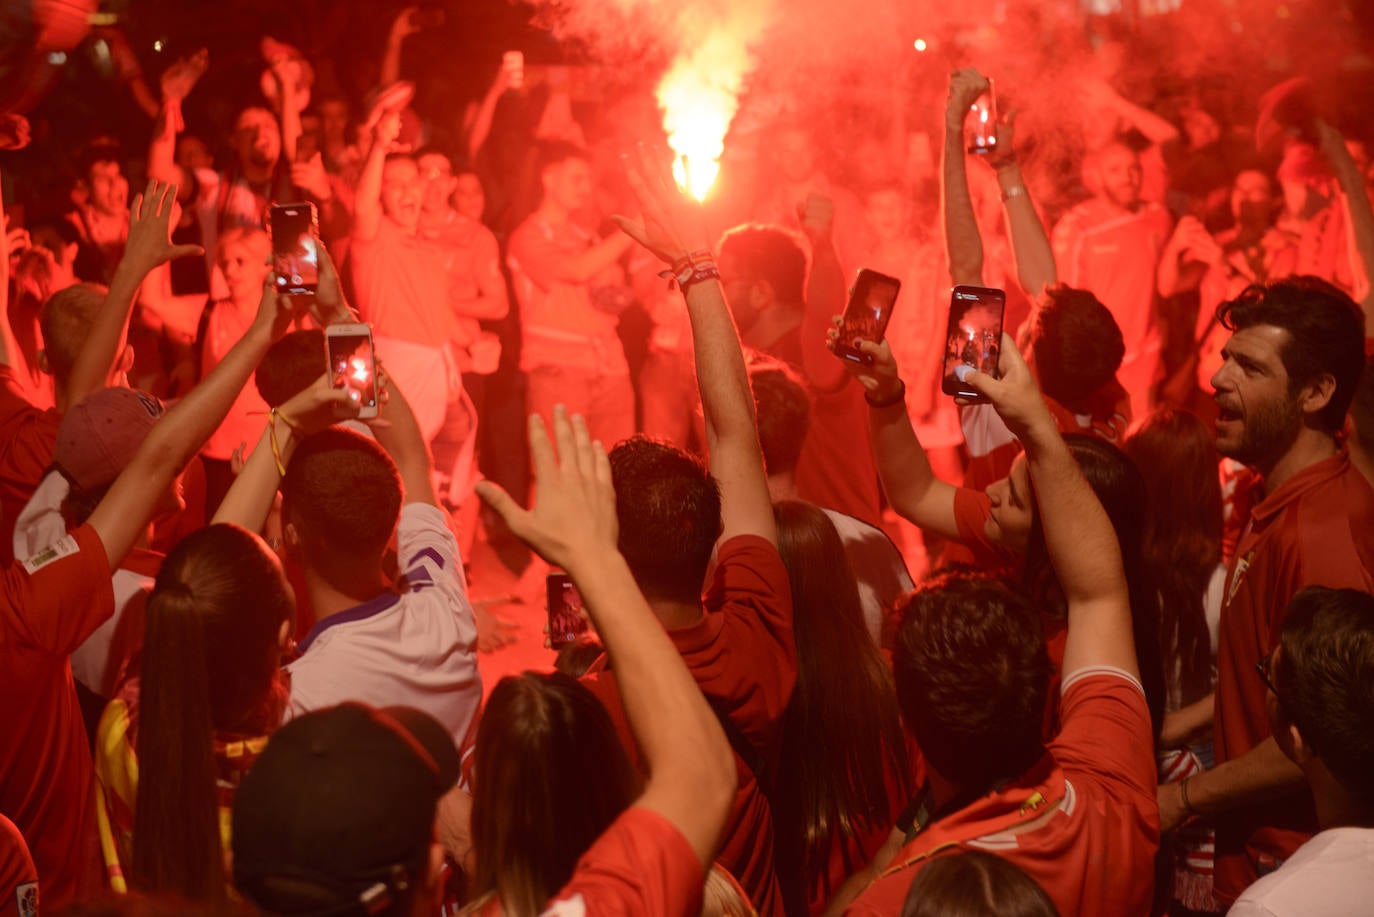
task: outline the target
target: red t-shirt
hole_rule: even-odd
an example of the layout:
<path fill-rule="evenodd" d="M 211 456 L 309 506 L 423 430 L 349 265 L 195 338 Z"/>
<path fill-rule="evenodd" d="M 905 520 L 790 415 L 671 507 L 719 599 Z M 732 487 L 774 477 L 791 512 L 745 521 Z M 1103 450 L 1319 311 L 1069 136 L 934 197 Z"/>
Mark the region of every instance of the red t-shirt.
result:
<path fill-rule="evenodd" d="M 16 520 L 29 501 L 52 461 L 61 415 L 54 409 L 41 410 L 26 400 L 10 366 L 0 366 L 0 563 L 8 565 L 13 559 L 13 533 Z"/>
<path fill-rule="evenodd" d="M 434 348 L 445 346 L 454 335 L 453 313 L 450 306 L 445 252 L 436 242 L 408 233 L 389 217 L 382 217 L 376 238 L 369 240 L 353 238 L 351 251 L 354 283 L 363 317 L 372 324 L 375 334 Z"/>
<path fill-rule="evenodd" d="M 704 695 L 754 747 L 769 771 L 776 772 L 781 718 L 789 701 L 796 676 L 796 657 L 789 580 L 776 548 L 760 537 L 744 534 L 720 545 L 714 579 L 703 600 L 705 614 L 697 623 L 668 632 Z M 748 765 L 736 754 L 739 784 L 718 855 L 719 863 L 735 877 L 764 916 L 783 912 L 773 858 L 773 824 L 768 802 Z M 582 681 L 605 704 L 631 756 L 638 754 L 620 699 L 613 671 L 591 673 Z"/>
<path fill-rule="evenodd" d="M 1217 765 L 1241 757 L 1271 735 L 1265 701 L 1266 689 L 1253 667 L 1276 646 L 1290 598 L 1307 585 L 1374 590 L 1374 489 L 1343 454 L 1305 468 L 1254 506 L 1229 568 L 1220 624 L 1215 720 L 1215 752 Z M 1273 870 L 1318 829 L 1310 795 L 1305 788 L 1282 798 L 1231 811 L 1216 819 L 1215 889 L 1219 899 L 1229 904 L 1262 873 Z"/>
<path fill-rule="evenodd" d="M 26 561 L 12 563 L 4 573 L 0 613 L 0 705 L 0 810 L 13 819 L 30 843 L 48 905 L 61 905 L 103 887 L 94 818 L 94 786 L 91 756 L 67 657 L 114 609 L 110 567 L 97 532 L 87 524 Z"/>
<path fill-rule="evenodd" d="M 915 872 L 934 856 L 958 847 L 993 852 L 1026 871 L 1046 892 L 1064 917 L 1134 917 L 1149 914 L 1154 879 L 1153 862 L 1159 838 L 1152 728 L 1142 688 L 1134 678 L 1109 667 L 1091 667 L 1072 674 L 1066 681 L 1061 701 L 1065 726 L 1039 762 L 1012 784 L 930 825 L 904 846 L 888 869 L 845 911 L 850 914 L 899 915 Z M 1015 829 L 1044 817 L 1044 821 L 1018 833 Z"/>
<path fill-rule="evenodd" d="M 700 862 L 686 838 L 661 814 L 635 805 L 620 815 L 579 860 L 571 880 L 550 901 L 543 914 L 549 917 L 584 917 L 588 915 L 652 915 L 694 917 L 700 912 L 705 877 Z"/>
<path fill-rule="evenodd" d="M 24 838 L 14 824 L 5 815 L 0 815 L 0 917 L 35 917 L 39 912 L 39 889 L 37 871 Z"/>

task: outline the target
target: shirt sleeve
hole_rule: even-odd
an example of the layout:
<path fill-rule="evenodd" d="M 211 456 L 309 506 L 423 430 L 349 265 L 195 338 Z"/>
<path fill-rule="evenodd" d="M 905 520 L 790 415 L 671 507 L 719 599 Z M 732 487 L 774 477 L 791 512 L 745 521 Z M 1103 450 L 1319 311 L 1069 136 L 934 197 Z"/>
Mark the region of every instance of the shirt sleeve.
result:
<path fill-rule="evenodd" d="M 583 917 L 587 915 L 662 915 L 666 917 L 692 917 L 699 913 L 705 878 L 700 863 L 686 838 L 663 816 L 647 808 L 635 806 L 620 815 L 581 858 L 569 883 L 551 900 L 541 917 Z"/>
<path fill-rule="evenodd" d="M 0 917 L 25 917 L 39 913 L 39 889 L 37 871 L 28 847 L 17 826 L 4 816 L 0 814 Z"/>
<path fill-rule="evenodd" d="M 0 369 L 0 477 L 37 485 L 44 471 L 51 463 L 60 419 L 55 411 L 45 411 L 36 407 L 26 399 L 10 367 L 3 365 Z"/>
<path fill-rule="evenodd" d="M 3 576 L 3 594 L 0 598 L 0 640 L 16 640 L 57 656 L 67 656 L 115 611 L 109 562 L 97 531 L 87 524 L 27 559 L 13 562 Z"/>
<path fill-rule="evenodd" d="M 411 503 L 404 506 L 401 513 L 397 536 L 399 565 L 408 586 L 412 589 L 441 584 L 449 585 L 466 595 L 466 586 L 456 539 L 448 527 L 446 516 L 439 508 L 427 503 Z"/>
<path fill-rule="evenodd" d="M 1153 753 L 1153 735 L 1149 711 L 1142 686 L 1134 676 L 1115 667 L 1095 666 L 1064 673 L 1060 714 L 1061 732 L 1051 745 L 1053 756 L 1066 771 L 1088 772 L 1103 785 L 1117 788 L 1117 798 L 1132 796 L 1145 798 L 1153 810 L 1156 802 L 1157 768 Z"/>

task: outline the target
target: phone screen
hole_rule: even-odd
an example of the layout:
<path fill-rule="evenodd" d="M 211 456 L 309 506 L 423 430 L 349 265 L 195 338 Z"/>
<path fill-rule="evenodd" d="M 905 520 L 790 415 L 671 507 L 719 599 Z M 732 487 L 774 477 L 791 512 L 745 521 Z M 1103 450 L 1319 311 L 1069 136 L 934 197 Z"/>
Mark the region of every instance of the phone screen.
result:
<path fill-rule="evenodd" d="M 313 293 L 318 285 L 318 255 L 317 230 L 314 205 L 309 203 L 274 205 L 270 212 L 270 226 L 273 244 L 273 268 L 279 290 L 292 294 Z"/>
<path fill-rule="evenodd" d="M 989 154 L 996 151 L 996 130 L 998 117 L 995 90 L 991 80 L 987 91 L 979 97 L 972 107 L 968 118 L 969 132 L 968 152 L 972 154 Z"/>
<path fill-rule="evenodd" d="M 942 391 L 946 394 L 981 401 L 985 399 L 964 382 L 964 376 L 972 369 L 995 375 L 998 369 L 1006 294 L 1001 290 L 963 285 L 953 288 L 947 329 L 945 359 L 942 377 Z"/>
<path fill-rule="evenodd" d="M 548 608 L 548 627 L 550 646 L 556 651 L 574 642 L 588 630 L 589 621 L 583 612 L 582 598 L 571 577 L 564 573 L 549 573 L 546 579 L 546 592 Z"/>
<path fill-rule="evenodd" d="M 359 332 L 339 333 L 337 327 L 326 331 L 327 358 L 333 387 L 347 389 L 354 401 L 361 409 L 360 416 L 376 416 L 377 406 L 377 394 L 373 346 L 370 333 L 364 325 Z"/>
<path fill-rule="evenodd" d="M 878 342 L 882 340 L 901 286 L 898 279 L 867 269 L 861 269 L 857 276 L 843 318 L 839 336 L 835 346 L 835 353 L 843 359 L 866 364 L 872 362 L 872 357 L 857 349 L 858 342 L 864 340 Z"/>

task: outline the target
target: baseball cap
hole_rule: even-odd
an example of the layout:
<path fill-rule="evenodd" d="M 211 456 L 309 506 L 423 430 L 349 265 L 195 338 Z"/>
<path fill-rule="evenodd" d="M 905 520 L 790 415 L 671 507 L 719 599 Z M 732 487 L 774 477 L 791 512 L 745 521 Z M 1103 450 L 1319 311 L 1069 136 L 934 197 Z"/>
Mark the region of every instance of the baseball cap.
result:
<path fill-rule="evenodd" d="M 90 492 L 111 484 L 129 464 L 154 424 L 164 413 L 163 405 L 157 398 L 145 392 L 121 387 L 110 387 L 93 392 L 65 414 L 59 426 L 54 452 L 54 463 L 71 482 L 76 490 Z"/>
<path fill-rule="evenodd" d="M 234 882 L 243 896 L 260 909 L 275 914 L 368 914 L 382 911 L 412 884 L 430 849 L 438 801 L 457 781 L 460 763 L 451 735 L 428 714 L 404 706 L 378 709 L 354 702 L 300 716 L 278 730 L 235 792 L 232 833 Z"/>

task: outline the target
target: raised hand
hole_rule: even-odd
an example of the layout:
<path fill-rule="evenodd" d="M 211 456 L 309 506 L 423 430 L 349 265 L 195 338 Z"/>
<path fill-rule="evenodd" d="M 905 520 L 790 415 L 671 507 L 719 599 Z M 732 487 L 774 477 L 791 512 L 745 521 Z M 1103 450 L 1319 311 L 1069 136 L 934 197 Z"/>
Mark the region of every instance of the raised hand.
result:
<path fill-rule="evenodd" d="M 830 238 L 835 216 L 835 206 L 832 199 L 823 195 L 812 193 L 798 207 L 798 214 L 802 230 L 813 243 Z"/>
<path fill-rule="evenodd" d="M 167 68 L 161 76 L 161 91 L 164 102 L 172 101 L 179 102 L 184 101 L 208 67 L 209 59 L 208 51 L 203 48 L 188 57 L 180 59 Z"/>
<path fill-rule="evenodd" d="M 267 331 L 270 340 L 275 341 L 285 334 L 293 322 L 306 312 L 309 304 L 309 297 L 294 297 L 278 292 L 276 273 L 269 271 L 264 282 L 263 292 L 258 311 L 254 320 L 254 326 Z"/>
<path fill-rule="evenodd" d="M 872 363 L 865 364 L 846 359 L 840 360 L 848 373 L 879 401 L 897 395 L 903 384 L 899 376 L 898 367 L 887 341 L 856 340 L 849 343 L 860 351 L 872 357 Z M 843 327 L 843 317 L 835 314 L 832 321 L 833 326 L 827 332 L 827 346 L 833 353 Z"/>
<path fill-rule="evenodd" d="M 983 93 L 987 92 L 990 85 L 988 80 L 974 68 L 970 67 L 953 72 L 950 79 L 946 115 L 948 121 L 961 127 L 971 107 Z"/>
<path fill-rule="evenodd" d="M 204 249 L 198 245 L 175 245 L 170 242 L 171 229 L 180 218 L 180 206 L 177 202 L 177 186 L 173 183 L 155 181 L 150 181 L 143 194 L 136 195 L 130 210 L 130 223 L 128 239 L 123 257 L 130 267 L 143 275 L 160 265 L 180 257 L 204 255 Z"/>
<path fill-rule="evenodd" d="M 570 418 L 561 404 L 554 409 L 553 430 L 556 452 L 541 417 L 533 414 L 529 421 L 529 437 L 535 485 L 534 506 L 529 510 L 522 509 L 504 489 L 489 481 L 477 482 L 476 493 L 500 516 L 512 532 L 549 563 L 564 568 L 576 576 L 579 565 L 617 550 L 618 525 L 609 459 L 601 443 L 592 441 L 580 414 Z"/>
<path fill-rule="evenodd" d="M 1024 440 L 1032 430 L 1048 425 L 1054 431 L 1055 425 L 1032 373 L 1009 334 L 1003 333 L 999 360 L 1000 378 L 975 370 L 966 375 L 963 381 L 989 400 L 1013 434 Z"/>
<path fill-rule="evenodd" d="M 291 181 L 294 186 L 304 191 L 317 201 L 324 202 L 332 198 L 333 192 L 320 153 L 316 152 L 311 158 L 303 162 L 296 162 L 291 165 Z"/>
<path fill-rule="evenodd" d="M 701 205 L 678 188 L 666 163 L 659 161 L 644 144 L 638 144 L 637 164 L 627 155 L 622 156 L 628 180 L 642 214 L 638 221 L 619 215 L 611 217 L 623 231 L 646 249 L 670 265 L 691 252 L 709 248 Z"/>
<path fill-rule="evenodd" d="M 356 321 L 356 316 L 347 302 L 342 290 L 337 270 L 323 242 L 317 241 L 319 275 L 312 309 L 317 320 L 323 325 L 335 323 Z"/>
<path fill-rule="evenodd" d="M 390 32 L 390 40 L 397 43 L 410 35 L 420 32 L 422 28 L 417 20 L 419 8 L 415 6 L 411 6 L 402 10 L 393 21 Z"/>
<path fill-rule="evenodd" d="M 29 121 L 23 116 L 13 113 L 0 114 L 0 151 L 7 150 L 19 150 L 25 148 L 29 143 L 31 138 Z"/>
<path fill-rule="evenodd" d="M 278 409 L 278 414 L 304 436 L 324 429 L 336 423 L 341 419 L 356 417 L 359 412 L 359 406 L 351 400 L 349 390 L 332 386 L 329 373 L 324 373 L 315 382 L 292 397 Z"/>

